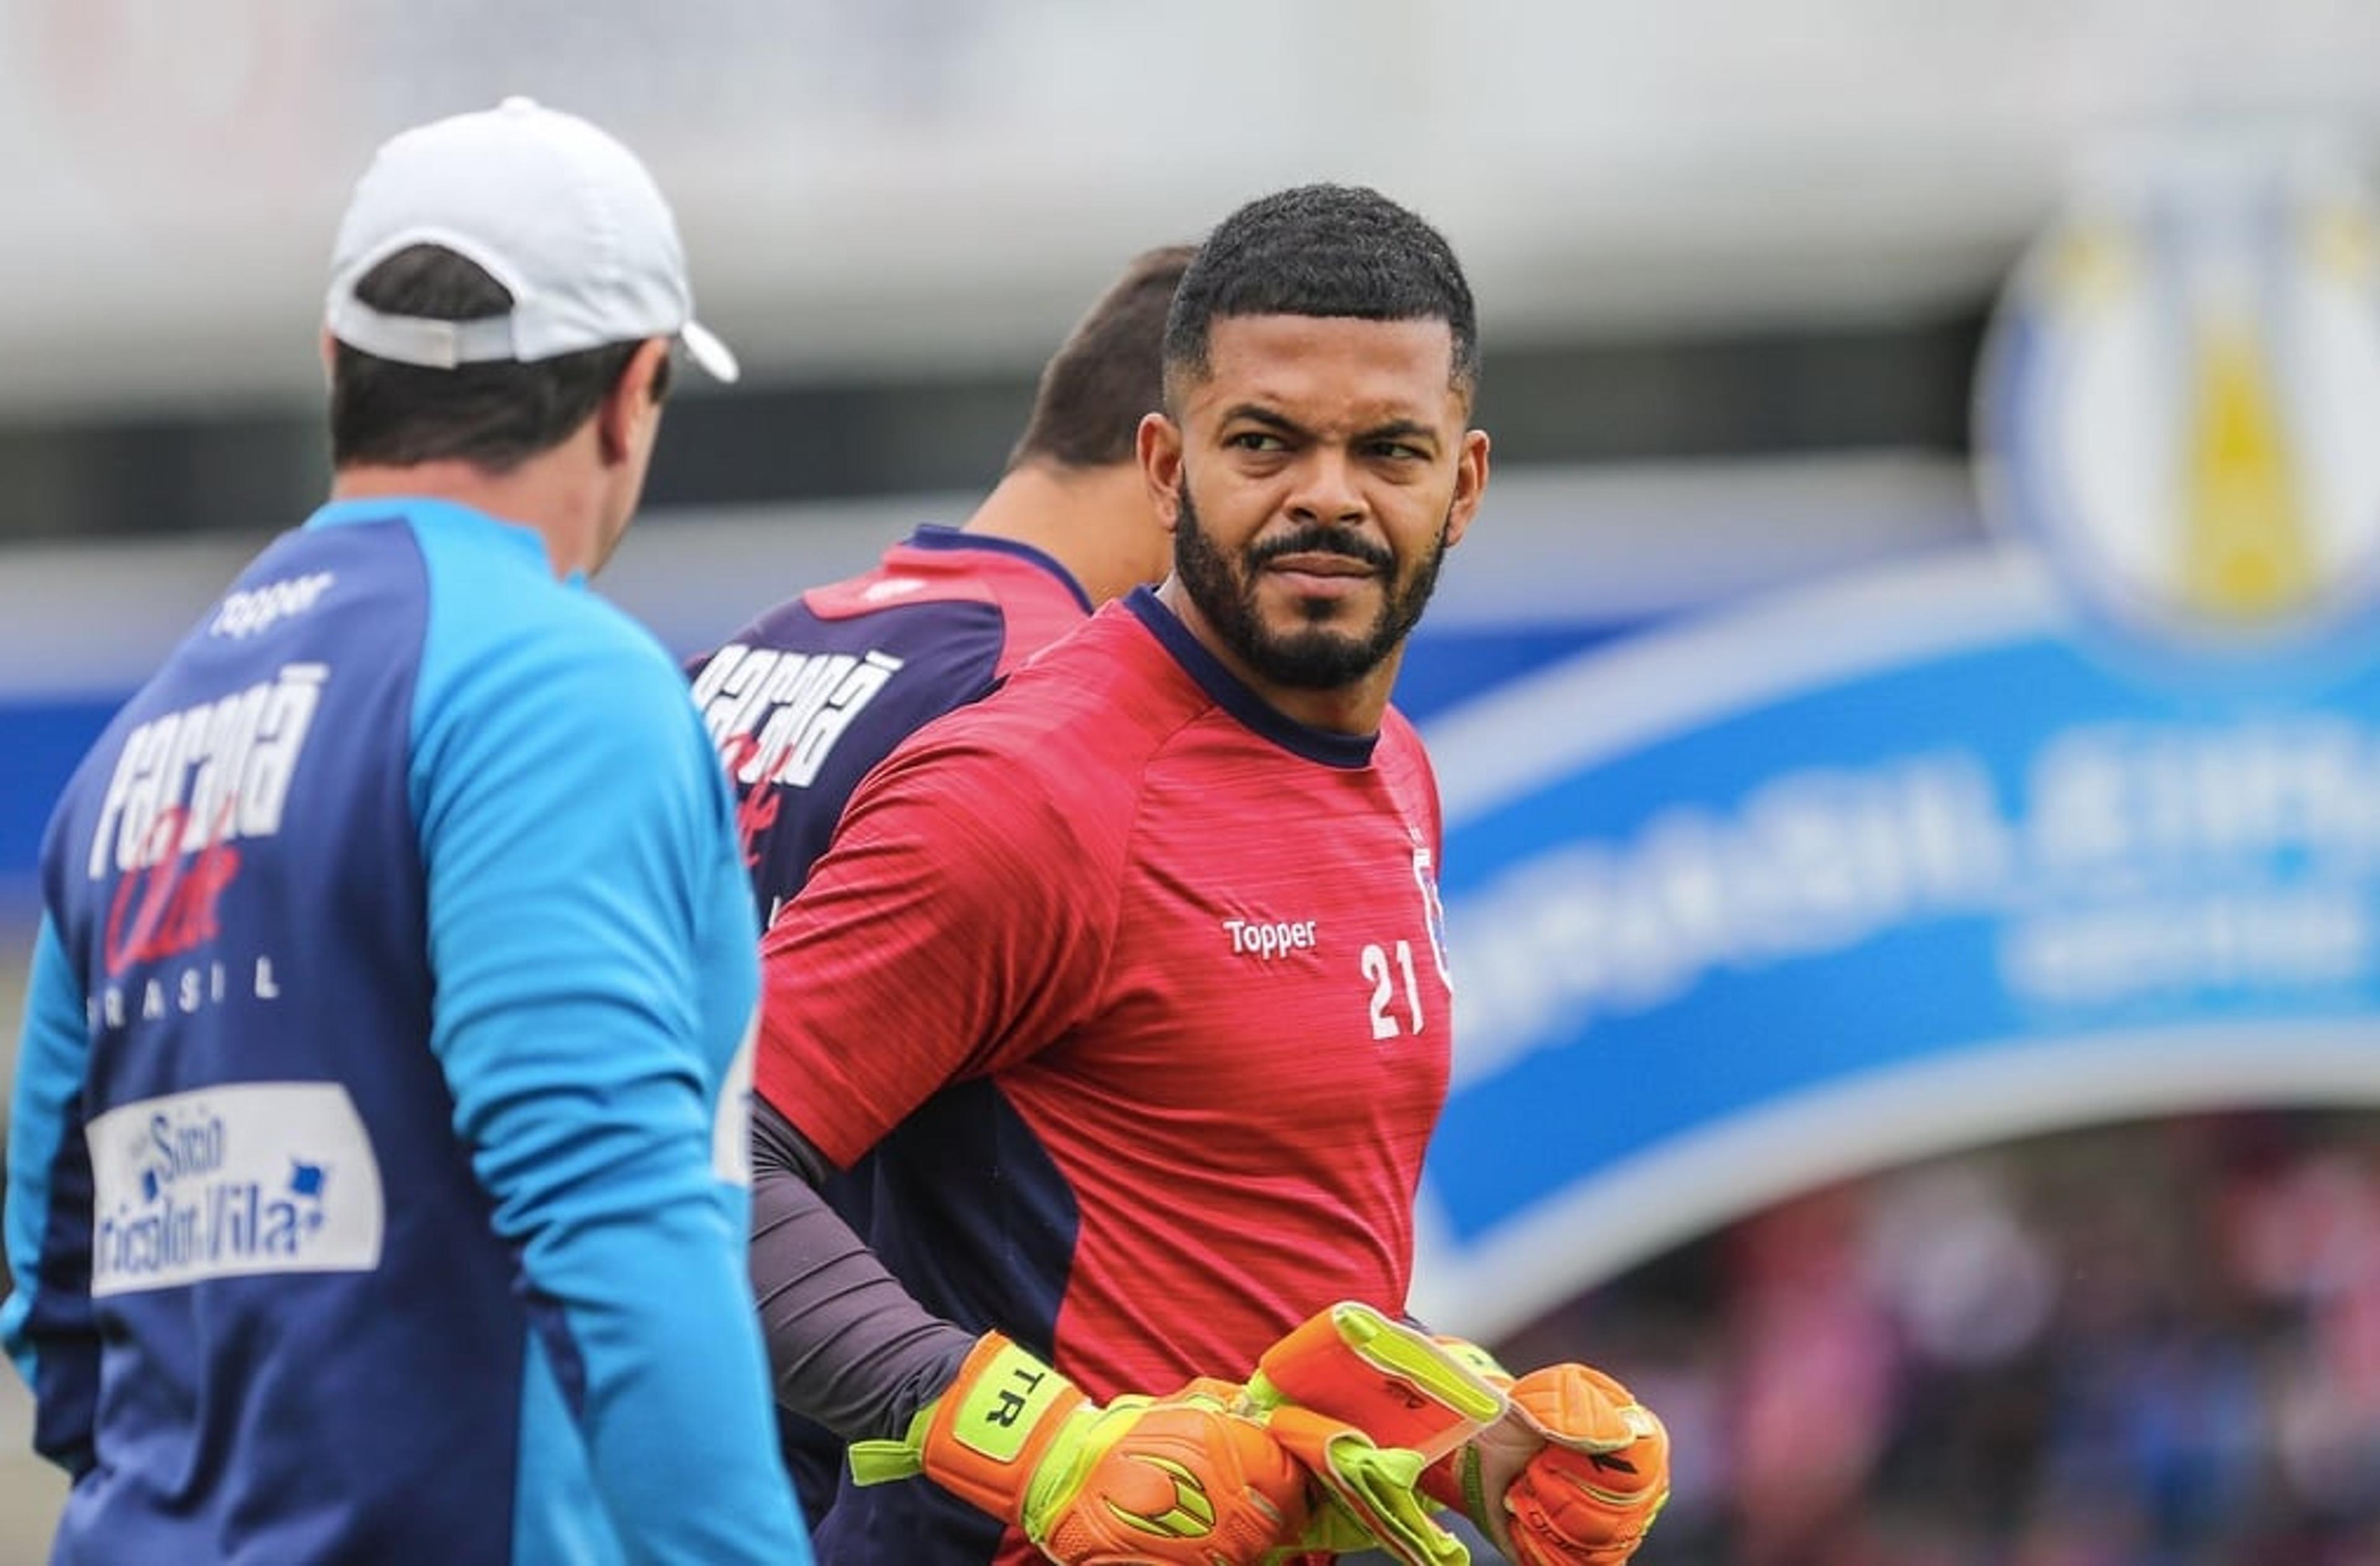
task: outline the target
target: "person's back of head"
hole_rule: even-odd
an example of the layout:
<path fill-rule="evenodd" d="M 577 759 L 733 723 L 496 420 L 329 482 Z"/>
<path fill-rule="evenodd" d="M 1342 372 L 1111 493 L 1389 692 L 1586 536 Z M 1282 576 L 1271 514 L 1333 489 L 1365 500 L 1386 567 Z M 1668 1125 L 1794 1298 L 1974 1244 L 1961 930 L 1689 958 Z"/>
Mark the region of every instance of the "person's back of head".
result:
<path fill-rule="evenodd" d="M 380 491 L 406 489 L 408 476 L 431 467 L 499 480 L 569 441 L 633 382 L 638 404 L 658 404 L 670 380 L 665 343 L 681 343 L 697 363 L 722 381 L 736 378 L 734 356 L 692 317 L 691 291 L 674 214 L 645 167 L 624 145 L 587 121 L 516 98 L 492 110 L 451 116 L 402 133 L 382 146 L 358 185 L 340 227 L 326 305 L 333 466 L 346 481 L 372 469 Z M 601 562 L 633 508 L 650 451 L 650 420 L 626 413 L 598 444 L 610 476 L 588 566 Z"/>
<path fill-rule="evenodd" d="M 1170 538 L 1148 501 L 1137 471 L 1136 444 L 1142 419 L 1163 407 L 1163 344 L 1171 299 L 1194 249 L 1178 244 L 1140 253 L 1081 318 L 1043 370 L 1026 428 L 1013 450 L 1002 480 L 969 517 L 965 530 L 1028 543 L 1054 558 L 1095 604 L 1163 577 L 1171 560 Z"/>
<path fill-rule="evenodd" d="M 333 466 L 413 466 L 436 461 L 462 461 L 501 474 L 558 443 L 588 419 L 642 344 L 628 340 L 530 361 L 490 360 L 435 368 L 368 353 L 343 341 L 334 342 L 329 414 Z M 481 266 L 457 251 L 431 243 L 407 247 L 370 267 L 351 286 L 355 301 L 385 315 L 428 321 L 478 322 L 504 317 L 514 309 L 515 295 Z M 657 400 L 667 392 L 666 360 L 652 389 Z"/>
<path fill-rule="evenodd" d="M 1031 416 L 1009 459 L 1009 470 L 1038 461 L 1072 470 L 1132 464 L 1141 419 L 1162 405 L 1163 348 L 1170 306 L 1196 248 L 1178 244 L 1141 252 L 1075 324 L 1040 375 Z"/>
<path fill-rule="evenodd" d="M 1475 395 L 1481 362 L 1475 305 L 1463 270 L 1444 236 L 1414 212 L 1369 188 L 1322 183 L 1293 188 L 1251 200 L 1213 229 L 1186 269 L 1173 297 L 1166 329 L 1164 357 L 1168 396 L 1177 390 L 1177 378 L 1205 373 L 1211 329 L 1218 319 L 1271 315 L 1446 322 L 1452 339 L 1451 382 L 1468 396 Z"/>

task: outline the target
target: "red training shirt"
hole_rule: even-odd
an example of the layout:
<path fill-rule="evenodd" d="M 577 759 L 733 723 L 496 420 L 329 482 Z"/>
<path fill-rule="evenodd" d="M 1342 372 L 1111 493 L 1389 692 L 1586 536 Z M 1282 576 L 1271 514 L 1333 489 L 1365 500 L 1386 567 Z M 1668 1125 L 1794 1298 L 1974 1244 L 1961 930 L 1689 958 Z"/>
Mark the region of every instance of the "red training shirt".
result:
<path fill-rule="evenodd" d="M 878 1251 L 926 1305 L 975 1330 L 996 1326 L 1045 1354 L 1096 1397 L 1172 1390 L 1193 1374 L 1244 1376 L 1263 1348 L 1318 1307 L 1347 1297 L 1402 1311 L 1411 1274 L 1413 1195 L 1448 1082 L 1451 1016 L 1433 868 L 1441 838 L 1436 788 L 1417 735 L 1391 709 L 1377 739 L 1318 732 L 1288 720 L 1240 684 L 1144 589 L 1027 663 L 998 695 L 934 722 L 881 765 L 856 793 L 833 844 L 768 934 L 757 1089 L 838 1166 L 879 1148 Z"/>

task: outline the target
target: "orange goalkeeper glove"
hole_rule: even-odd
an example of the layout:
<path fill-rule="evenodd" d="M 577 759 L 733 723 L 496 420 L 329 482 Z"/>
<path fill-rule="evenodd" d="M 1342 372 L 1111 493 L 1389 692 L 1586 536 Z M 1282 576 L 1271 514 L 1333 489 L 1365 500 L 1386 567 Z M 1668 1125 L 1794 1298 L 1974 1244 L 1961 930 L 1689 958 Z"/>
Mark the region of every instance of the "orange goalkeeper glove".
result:
<path fill-rule="evenodd" d="M 1661 1421 L 1609 1375 L 1580 1364 L 1555 1364 L 1514 1379 L 1483 1350 L 1456 1339 L 1439 1341 L 1480 1374 L 1509 1390 L 1508 1414 L 1424 1473 L 1423 1490 L 1465 1512 L 1518 1566 L 1619 1566 L 1633 1556 L 1669 1497 L 1669 1439 Z"/>
<path fill-rule="evenodd" d="M 1431 1339 L 1363 1304 L 1344 1302 L 1320 1311 L 1263 1354 L 1245 1397 L 1271 1435 L 1314 1475 L 1325 1499 L 1302 1542 L 1308 1548 L 1343 1552 L 1378 1546 L 1402 1566 L 1468 1566 L 1468 1551 L 1437 1522 L 1417 1487 L 1425 1465 L 1453 1451 L 1498 1420 L 1506 1410 L 1503 1392 Z"/>
<path fill-rule="evenodd" d="M 922 1474 L 964 1499 L 1014 1524 L 1050 1559 L 1068 1565 L 1250 1566 L 1299 1538 L 1310 1520 L 1305 1474 L 1258 1424 L 1201 1399 L 1164 1402 L 1125 1397 L 1101 1408 L 1056 1371 L 995 1331 L 979 1340 L 950 1386 L 914 1417 L 905 1439 L 854 1442 L 850 1451 L 854 1481 L 866 1485 Z"/>

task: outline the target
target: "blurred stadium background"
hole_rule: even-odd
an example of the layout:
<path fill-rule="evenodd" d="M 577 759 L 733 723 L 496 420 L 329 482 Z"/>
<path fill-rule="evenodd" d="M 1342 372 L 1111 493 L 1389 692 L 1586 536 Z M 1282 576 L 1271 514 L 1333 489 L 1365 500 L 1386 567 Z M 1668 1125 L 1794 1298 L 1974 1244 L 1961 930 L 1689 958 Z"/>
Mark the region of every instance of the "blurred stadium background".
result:
<path fill-rule="evenodd" d="M 686 652 L 789 590 L 854 567 L 917 520 L 957 520 L 999 470 L 1042 356 L 1123 258 L 1201 230 L 1250 194 L 1313 177 L 1373 182 L 1440 223 L 1466 259 L 1483 306 L 1496 480 L 1399 688 L 1477 807 L 1479 859 L 1559 876 L 1558 832 L 1495 811 L 1512 703 L 1557 735 L 1617 721 L 1581 692 L 1692 707 L 1694 663 L 1661 649 L 1842 584 L 1996 557 L 1970 479 L 1970 399 L 1995 293 L 2077 171 L 2167 133 L 2316 126 L 2367 154 L 2380 104 L 2380 9 L 2355 0 L 1216 0 L 1177 8 L 1094 0 L 715 0 L 715 4 L 0 0 L 0 1002 L 17 1014 L 47 804 L 106 716 L 259 542 L 310 510 L 325 483 L 315 335 L 332 223 L 372 144 L 402 125 L 524 91 L 598 118 L 646 155 L 679 210 L 705 317 L 744 355 L 747 382 L 675 403 L 639 528 L 601 587 Z M 1759 1105 L 1705 1107 L 1699 1163 L 1656 1137 L 1606 1150 L 1585 1128 L 1646 1099 L 1621 1079 L 1756 1074 L 1765 1004 L 1828 1028 L 1932 981 L 1904 927 L 1852 931 L 1740 1009 L 1694 1010 L 1738 974 L 1633 996 L 1612 1032 L 1473 1034 L 1434 1190 L 1425 1297 L 1445 1325 L 1489 1333 L 1520 1358 L 1584 1357 L 1611 1366 L 1671 1419 L 1681 1487 L 1645 1561 L 1814 1566 L 2346 1566 L 2380 1561 L 2380 1038 L 2373 1024 L 2368 840 L 2345 879 L 2354 949 L 2312 989 L 2134 988 L 2111 1010 L 2016 997 L 2026 1074 L 1900 1075 L 1892 1062 L 1778 1092 L 1834 1106 L 1827 1135 L 1728 1137 Z M 1822 729 L 1718 783 L 1683 759 L 1668 788 L 1584 833 L 1619 842 L 1679 801 L 1724 812 L 1798 765 L 1840 764 Z M 1462 810 L 1445 873 L 1465 1001 L 1515 1025 L 1509 954 L 1472 946 L 1510 885 L 1464 876 Z M 38 1559 L 59 1491 L 25 1452 L 26 1400 L 0 1381 L 0 1560 Z M 2231 1019 L 2210 1047 L 2230 1064 L 2161 1093 L 2108 1086 L 2204 1012 Z M 2259 1078 L 2255 1023 L 2325 1028 Z M 1494 1097 L 1509 1062 L 1557 1062 L 1560 1091 Z M 1511 1191 L 1497 1147 L 1555 1147 L 1536 1184 Z M 1809 621 L 1800 641 L 1730 643 L 1753 664 L 1808 653 Z M 1904 994 L 1882 1026 L 1940 1042 Z M 2089 1042 L 2114 1023 L 2145 1052 L 2112 1058 Z M 2097 1085 L 2059 1098 L 2064 1047 Z M 1992 712 L 2023 709 L 2022 684 L 1986 692 Z M 2346 698 L 2319 715 L 2365 732 Z"/>

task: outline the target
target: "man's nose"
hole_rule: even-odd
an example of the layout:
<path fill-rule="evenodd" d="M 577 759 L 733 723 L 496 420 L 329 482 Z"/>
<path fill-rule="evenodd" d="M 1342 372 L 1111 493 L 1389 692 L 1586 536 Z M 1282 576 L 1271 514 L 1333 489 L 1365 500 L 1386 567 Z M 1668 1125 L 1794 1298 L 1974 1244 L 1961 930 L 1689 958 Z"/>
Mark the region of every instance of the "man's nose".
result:
<path fill-rule="evenodd" d="M 1334 445 L 1318 444 L 1307 452 L 1295 471 L 1296 483 L 1287 501 L 1287 511 L 1295 521 L 1342 525 L 1361 521 L 1367 514 L 1367 506 L 1356 480 L 1354 466 L 1344 450 Z"/>

